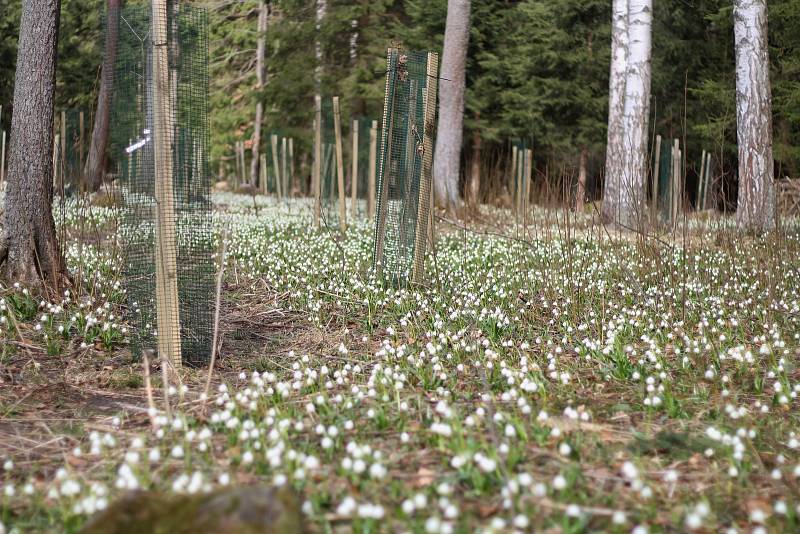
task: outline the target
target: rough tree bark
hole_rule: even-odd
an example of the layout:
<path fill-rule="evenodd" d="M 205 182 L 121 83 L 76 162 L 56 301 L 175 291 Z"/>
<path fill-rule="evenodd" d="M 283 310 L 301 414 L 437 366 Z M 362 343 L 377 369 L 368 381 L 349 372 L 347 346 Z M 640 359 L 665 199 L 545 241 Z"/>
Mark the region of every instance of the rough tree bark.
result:
<path fill-rule="evenodd" d="M 739 167 L 738 203 L 736 218 L 740 228 L 765 232 L 776 225 L 775 200 L 774 163 L 772 149 L 771 91 L 770 86 L 767 35 L 767 17 L 766 0 L 734 0 L 734 27 L 736 67 L 737 134 Z"/>
<path fill-rule="evenodd" d="M 628 0 L 613 0 L 612 15 L 612 42 L 609 87 L 609 108 L 605 170 L 605 182 L 603 199 L 602 214 L 605 221 L 613 221 L 617 219 L 620 188 L 621 164 L 624 150 L 623 121 L 628 49 Z"/>
<path fill-rule="evenodd" d="M 265 56 L 265 43 L 268 20 L 268 9 L 267 4 L 264 0 L 260 0 L 259 4 L 258 33 L 256 59 L 257 85 L 257 99 L 254 123 L 254 131 L 252 139 L 252 154 L 250 174 L 250 184 L 253 186 L 259 185 L 260 165 L 260 159 L 259 154 L 261 138 L 261 128 L 263 120 L 263 105 L 261 93 L 265 82 L 265 70 L 264 66 Z"/>
<path fill-rule="evenodd" d="M 118 41 L 118 24 L 119 12 L 122 2 L 121 0 L 107 0 L 105 47 L 104 57 L 101 69 L 101 80 L 91 140 L 87 159 L 85 163 L 84 172 L 86 188 L 90 191 L 95 191 L 102 185 L 106 160 L 106 151 L 109 135 L 109 122 L 111 98 L 111 93 L 113 86 L 113 74 Z"/>
<path fill-rule="evenodd" d="M 448 0 L 446 24 L 439 89 L 439 114 L 433 173 L 435 195 L 437 203 L 451 209 L 459 206 L 459 181 L 460 159 L 462 143 L 466 61 L 470 22 L 470 0 Z"/>
<path fill-rule="evenodd" d="M 0 253 L 3 277 L 10 282 L 18 281 L 30 285 L 39 285 L 40 280 L 47 280 L 57 288 L 67 273 L 65 263 L 58 246 L 52 212 L 53 126 L 55 79 L 60 8 L 60 0 L 25 0 L 22 9 L 13 105 L 9 166 L 3 227 L 4 231 Z"/>
<path fill-rule="evenodd" d="M 637 229 L 642 225 L 645 212 L 644 194 L 648 168 L 647 149 L 651 70 L 652 4 L 652 0 L 630 0 L 628 17 L 628 63 L 625 87 L 625 97 L 623 120 L 623 148 L 616 223 L 628 229 Z"/>

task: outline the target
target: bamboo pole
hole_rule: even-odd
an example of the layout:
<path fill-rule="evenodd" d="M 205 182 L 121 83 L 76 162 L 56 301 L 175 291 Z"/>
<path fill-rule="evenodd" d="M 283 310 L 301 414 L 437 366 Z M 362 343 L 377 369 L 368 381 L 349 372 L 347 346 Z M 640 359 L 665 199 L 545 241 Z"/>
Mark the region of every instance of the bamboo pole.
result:
<path fill-rule="evenodd" d="M 157 324 L 159 357 L 169 361 L 177 369 L 181 364 L 180 313 L 178 299 L 175 216 L 173 190 L 172 134 L 167 36 L 167 0 L 152 0 L 151 17 L 152 53 L 153 75 L 151 91 L 153 102 L 153 136 L 156 204 L 156 244 L 155 249 Z"/>
<path fill-rule="evenodd" d="M 338 96 L 333 96 L 334 125 L 335 133 L 335 141 L 338 187 L 339 211 L 339 226 L 342 233 L 346 233 L 346 216 L 344 167 L 341 128 L 339 98 Z"/>
<path fill-rule="evenodd" d="M 359 124 L 358 120 L 352 120 L 352 139 L 351 162 L 351 215 L 354 220 L 357 216 L 358 186 L 358 160 L 359 152 L 358 148 L 359 128 Z"/>
<path fill-rule="evenodd" d="M 662 136 L 656 135 L 655 151 L 654 166 L 651 178 L 651 190 L 652 194 L 651 205 L 651 218 L 654 223 L 657 219 L 658 209 L 658 188 L 660 173 L 660 162 L 661 152 Z"/>
<path fill-rule="evenodd" d="M 276 188 L 276 194 L 279 199 L 282 196 L 281 183 L 281 178 L 277 153 L 278 149 L 278 138 L 277 134 L 271 134 L 270 138 L 271 142 L 273 167 L 275 175 L 274 177 Z"/>
<path fill-rule="evenodd" d="M 415 236 L 414 261 L 412 279 L 413 283 L 421 283 L 423 279 L 431 207 L 433 141 L 431 128 L 434 123 L 436 107 L 438 84 L 438 54 L 429 51 L 427 55 L 427 72 L 423 103 L 423 124 L 422 167 L 421 171 Z"/>
<path fill-rule="evenodd" d="M 282 192 L 283 198 L 287 198 L 288 194 L 287 187 L 288 189 L 287 161 L 287 138 L 283 137 L 281 140 L 281 168 L 282 188 Z"/>
<path fill-rule="evenodd" d="M 706 151 L 703 149 L 701 159 L 701 168 L 700 172 L 698 176 L 697 195 L 696 204 L 696 211 L 702 211 L 701 200 L 703 190 L 703 183 L 705 175 L 706 155 Z"/>
<path fill-rule="evenodd" d="M 314 127 L 315 131 L 314 146 L 314 158 L 312 176 L 312 186 L 314 198 L 314 227 L 319 230 L 320 226 L 321 198 L 320 184 L 321 162 L 322 155 L 321 144 L 321 96 L 315 95 L 315 122 Z"/>

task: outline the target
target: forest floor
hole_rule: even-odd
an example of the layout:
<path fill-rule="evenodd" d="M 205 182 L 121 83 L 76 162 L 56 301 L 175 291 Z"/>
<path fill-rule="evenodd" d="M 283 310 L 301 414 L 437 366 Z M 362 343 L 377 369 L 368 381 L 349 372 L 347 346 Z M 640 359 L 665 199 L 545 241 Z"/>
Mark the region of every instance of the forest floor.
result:
<path fill-rule="evenodd" d="M 466 222 L 439 216 L 435 260 L 428 262 L 426 284 L 405 289 L 388 286 L 371 277 L 372 225 L 360 218 L 341 240 L 332 232 L 311 230 L 309 202 L 258 197 L 258 216 L 251 197 L 218 193 L 214 221 L 217 243 L 226 228 L 228 239 L 220 325 L 220 351 L 208 400 L 203 397 L 207 368 L 181 368 L 165 396 L 159 364 L 132 357 L 114 210 L 71 202 L 55 215 L 66 236 L 68 263 L 84 282 L 69 292 L 44 299 L 14 285 L 0 289 L 0 532 L 76 532 L 87 518 L 130 490 L 149 489 L 185 494 L 256 482 L 292 486 L 299 494 L 309 530 L 316 532 L 526 532 L 797 531 L 800 527 L 800 430 L 798 412 L 800 333 L 800 237 L 793 221 L 779 237 L 739 237 L 727 218 L 690 218 L 677 230 L 644 236 L 604 230 L 591 207 L 581 214 L 534 208 L 524 228 L 506 211 L 484 206 Z M 149 374 L 153 404 L 149 405 L 145 377 Z"/>

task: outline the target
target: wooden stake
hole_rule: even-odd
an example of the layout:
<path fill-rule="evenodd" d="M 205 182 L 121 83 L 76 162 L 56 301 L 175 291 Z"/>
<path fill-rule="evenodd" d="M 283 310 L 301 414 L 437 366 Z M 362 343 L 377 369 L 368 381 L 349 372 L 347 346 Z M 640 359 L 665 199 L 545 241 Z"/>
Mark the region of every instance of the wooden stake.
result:
<path fill-rule="evenodd" d="M 335 133 L 335 143 L 338 186 L 339 212 L 339 226 L 342 233 L 346 233 L 346 223 L 345 184 L 343 154 L 339 100 L 339 96 L 333 96 L 334 125 Z"/>
<path fill-rule="evenodd" d="M 372 121 L 370 132 L 370 145 L 368 174 L 368 215 L 370 219 L 374 219 L 375 213 L 376 172 L 377 152 L 377 121 Z"/>
<path fill-rule="evenodd" d="M 79 189 L 82 189 L 84 182 L 83 178 L 84 160 L 84 112 L 80 110 L 79 115 L 79 152 L 78 171 L 77 169 L 78 176 L 78 180 L 80 185 Z"/>
<path fill-rule="evenodd" d="M 680 175 L 680 166 L 681 158 L 679 144 L 679 140 L 675 139 L 673 144 L 672 157 L 672 169 L 671 192 L 671 220 L 673 224 L 677 223 L 680 199 L 679 185 Z"/>
<path fill-rule="evenodd" d="M 711 168 L 712 170 L 712 160 L 711 153 L 707 152 L 706 156 L 707 162 L 705 167 L 705 171 L 704 190 L 702 200 L 702 207 L 704 211 L 707 207 L 708 192 L 712 182 L 711 180 L 712 176 Z"/>
<path fill-rule="evenodd" d="M 422 163 L 415 236 L 414 259 L 412 278 L 413 283 L 421 283 L 424 276 L 424 269 L 431 208 L 433 140 L 431 128 L 434 123 L 436 107 L 438 84 L 438 54 L 429 51 L 427 55 L 427 77 L 424 92 Z"/>
<path fill-rule="evenodd" d="M 517 174 L 517 157 L 518 149 L 515 144 L 512 148 L 511 177 L 510 190 L 509 192 L 511 196 L 512 205 L 516 210 L 517 184 L 516 178 Z"/>
<path fill-rule="evenodd" d="M 283 198 L 288 197 L 288 193 L 287 158 L 287 138 L 283 137 L 281 141 L 281 167 L 282 189 L 282 194 Z"/>
<path fill-rule="evenodd" d="M 63 109 L 60 114 L 60 129 L 61 133 L 60 138 L 60 148 L 59 155 L 60 163 L 59 177 L 61 185 L 65 182 L 66 162 L 66 155 L 68 144 L 68 140 L 66 134 L 66 114 Z"/>
<path fill-rule="evenodd" d="M 653 222 L 657 221 L 658 209 L 658 192 L 660 173 L 660 162 L 661 152 L 662 136 L 656 135 L 654 165 L 651 181 L 651 190 L 652 194 L 651 205 L 651 218 Z"/>
<path fill-rule="evenodd" d="M 276 189 L 276 195 L 279 199 L 282 195 L 281 184 L 281 178 L 278 160 L 278 136 L 275 134 L 271 134 L 270 138 L 271 142 L 273 168 L 275 173 L 274 177 Z"/>
<path fill-rule="evenodd" d="M 383 130 L 381 141 L 381 157 L 379 165 L 378 186 L 380 190 L 378 197 L 379 202 L 376 225 L 374 264 L 376 274 L 380 279 L 383 268 L 383 256 L 385 240 L 386 222 L 388 214 L 388 199 L 389 183 L 393 170 L 385 167 L 391 163 L 391 147 L 390 137 L 394 127 L 394 93 L 390 93 L 390 84 L 392 77 L 392 69 L 387 67 L 385 87 L 385 96 L 383 120 Z M 393 57 L 400 52 L 395 48 L 388 48 L 387 53 L 387 65 L 391 65 Z M 387 122 L 390 117 L 391 121 Z"/>
<path fill-rule="evenodd" d="M 289 191 L 290 195 L 295 188 L 295 165 L 293 149 L 293 138 L 289 138 L 288 142 L 289 172 Z"/>
<path fill-rule="evenodd" d="M 175 214 L 173 192 L 172 134 L 167 36 L 167 9 L 166 0 L 153 0 L 151 11 L 152 58 L 153 74 L 151 91 L 153 102 L 153 140 L 156 210 L 156 235 L 155 252 L 158 349 L 163 362 L 169 362 L 178 369 L 181 365 L 180 313 L 178 300 Z"/>
<path fill-rule="evenodd" d="M 529 208 L 530 192 L 532 181 L 532 169 L 533 155 L 532 149 L 525 149 L 525 171 L 523 193 L 524 196 L 522 204 L 523 208 L 523 223 L 526 228 Z"/>
<path fill-rule="evenodd" d="M 705 175 L 706 153 L 703 149 L 701 159 L 701 168 L 700 172 L 698 176 L 697 195 L 696 200 L 696 211 L 702 211 L 701 200 L 703 190 L 703 183 Z"/>
<path fill-rule="evenodd" d="M 4 183 L 5 175 L 5 155 L 6 133 L 4 129 L 2 132 L 2 142 L 0 145 L 0 184 Z"/>
<path fill-rule="evenodd" d="M 268 169 L 267 168 L 266 154 L 262 153 L 260 156 L 260 175 L 261 189 L 263 194 L 266 195 L 267 193 Z"/>
<path fill-rule="evenodd" d="M 358 199 L 357 195 L 358 191 L 358 160 L 359 152 L 358 148 L 359 126 L 358 120 L 352 120 L 352 135 L 351 166 L 351 215 L 354 220 L 357 216 L 357 203 Z"/>
<path fill-rule="evenodd" d="M 315 120 L 314 159 L 312 175 L 312 186 L 314 198 L 314 227 L 318 230 L 320 227 L 321 199 L 321 178 L 320 176 L 322 163 L 321 160 L 322 156 L 321 137 L 321 95 L 315 95 Z"/>

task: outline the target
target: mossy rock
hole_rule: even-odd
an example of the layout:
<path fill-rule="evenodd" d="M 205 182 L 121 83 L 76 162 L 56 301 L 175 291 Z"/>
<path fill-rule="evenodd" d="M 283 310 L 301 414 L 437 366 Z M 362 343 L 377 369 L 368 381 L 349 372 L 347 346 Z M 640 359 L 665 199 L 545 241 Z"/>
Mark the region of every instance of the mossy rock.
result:
<path fill-rule="evenodd" d="M 304 530 L 298 497 L 290 488 L 277 489 L 263 486 L 229 488 L 206 494 L 194 495 L 173 495 L 155 492 L 135 492 L 123 497 L 95 516 L 81 529 L 80 534 L 195 534 L 201 532 L 207 534 L 302 534 Z"/>

